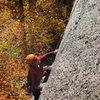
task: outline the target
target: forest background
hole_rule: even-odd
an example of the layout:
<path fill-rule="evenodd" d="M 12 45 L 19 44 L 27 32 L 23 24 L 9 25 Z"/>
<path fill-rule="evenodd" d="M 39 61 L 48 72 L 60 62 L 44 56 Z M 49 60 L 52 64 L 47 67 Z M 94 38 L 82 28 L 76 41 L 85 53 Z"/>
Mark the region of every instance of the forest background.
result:
<path fill-rule="evenodd" d="M 33 53 L 39 55 L 41 55 L 50 51 L 54 50 L 59 47 L 65 28 L 67 24 L 74 0 L 0 0 L 0 100 L 29 100 L 29 97 L 24 94 L 25 90 L 21 88 L 25 81 L 27 73 L 27 71 L 25 68 L 24 60 L 23 60 L 27 54 Z"/>

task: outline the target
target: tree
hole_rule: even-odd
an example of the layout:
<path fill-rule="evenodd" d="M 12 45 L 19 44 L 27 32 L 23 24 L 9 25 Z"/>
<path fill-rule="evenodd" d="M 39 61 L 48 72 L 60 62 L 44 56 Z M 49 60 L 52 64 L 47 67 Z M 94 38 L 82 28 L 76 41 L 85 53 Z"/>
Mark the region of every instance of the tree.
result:
<path fill-rule="evenodd" d="M 53 65 L 53 69 L 50 77 L 47 84 L 44 87 L 41 97 L 42 100 L 88 100 L 99 100 L 100 98 L 100 25 L 100 5 L 99 7 L 100 1 L 98 0 L 76 0 L 74 5 L 70 16 L 70 20 L 68 24 L 64 34 L 63 39 L 60 45 L 57 56 Z"/>

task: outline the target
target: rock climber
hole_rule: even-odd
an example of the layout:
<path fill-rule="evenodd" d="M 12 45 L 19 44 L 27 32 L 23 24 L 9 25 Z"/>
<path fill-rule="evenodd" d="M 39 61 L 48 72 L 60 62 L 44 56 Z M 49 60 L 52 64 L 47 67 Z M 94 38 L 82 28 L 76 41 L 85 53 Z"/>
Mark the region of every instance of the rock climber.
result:
<path fill-rule="evenodd" d="M 28 93 L 32 93 L 34 96 L 35 100 L 39 100 L 38 99 L 41 93 L 42 89 L 42 87 L 40 87 L 41 79 L 42 81 L 43 76 L 45 76 L 44 81 L 42 82 L 46 82 L 48 79 L 51 69 L 51 67 L 49 67 L 45 66 L 46 59 L 48 59 L 50 57 L 55 57 L 57 52 L 57 50 L 50 52 L 45 54 L 41 56 L 37 56 L 33 54 L 29 54 L 25 59 L 25 62 L 28 64 L 29 68 L 27 79 L 29 86 L 27 91 Z"/>

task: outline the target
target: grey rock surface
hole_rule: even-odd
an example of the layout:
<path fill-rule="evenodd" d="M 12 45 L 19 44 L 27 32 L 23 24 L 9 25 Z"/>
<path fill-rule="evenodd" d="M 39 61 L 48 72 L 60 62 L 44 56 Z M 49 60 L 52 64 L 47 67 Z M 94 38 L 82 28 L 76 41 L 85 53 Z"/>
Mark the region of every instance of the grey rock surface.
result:
<path fill-rule="evenodd" d="M 72 10 L 69 22 L 67 26 L 61 43 L 56 57 L 55 61 L 53 65 L 53 69 L 51 73 L 50 77 L 48 81 L 43 87 L 42 95 L 41 95 L 40 99 L 43 100 L 100 100 L 100 0 L 76 0 Z"/>

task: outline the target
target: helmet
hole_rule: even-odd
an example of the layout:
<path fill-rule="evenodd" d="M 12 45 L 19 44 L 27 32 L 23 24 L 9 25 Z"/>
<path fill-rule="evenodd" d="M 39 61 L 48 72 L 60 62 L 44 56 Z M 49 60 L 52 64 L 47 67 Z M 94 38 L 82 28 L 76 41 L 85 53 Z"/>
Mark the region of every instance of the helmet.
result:
<path fill-rule="evenodd" d="M 31 61 L 37 58 L 37 56 L 33 54 L 29 54 L 25 59 L 27 60 L 25 61 Z"/>

